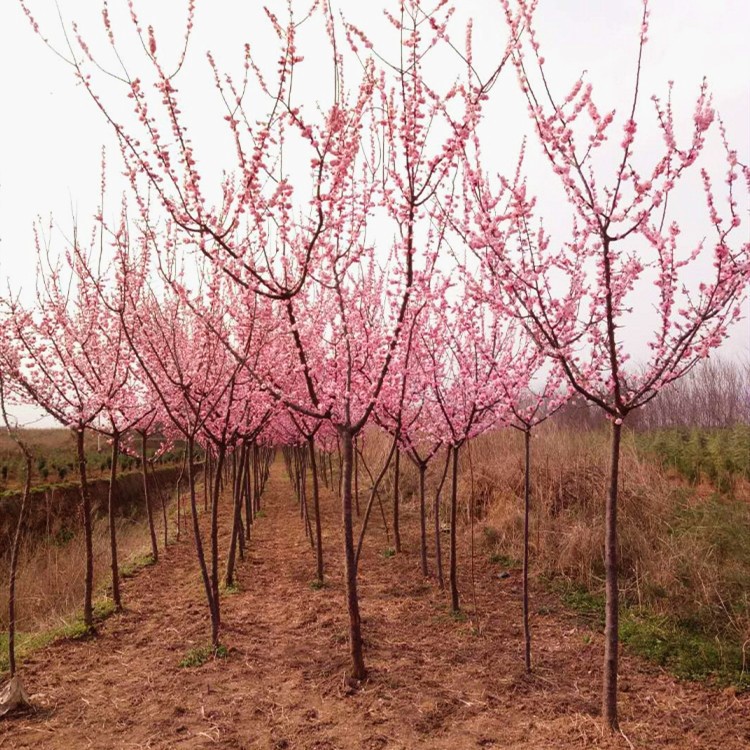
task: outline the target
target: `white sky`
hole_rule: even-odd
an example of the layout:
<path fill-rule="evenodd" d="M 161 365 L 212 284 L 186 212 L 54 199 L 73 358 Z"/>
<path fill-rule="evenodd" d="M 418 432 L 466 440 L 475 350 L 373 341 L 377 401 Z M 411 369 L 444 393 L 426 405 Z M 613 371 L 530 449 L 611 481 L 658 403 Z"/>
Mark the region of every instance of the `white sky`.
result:
<path fill-rule="evenodd" d="M 33 292 L 36 262 L 31 231 L 35 217 L 52 215 L 63 230 L 69 233 L 75 213 L 85 227 L 97 207 L 102 144 L 110 148 L 110 172 L 114 171 L 118 159 L 110 128 L 81 87 L 76 85 L 71 70 L 36 38 L 16 0 L 1 0 L 0 15 L 0 284 Z M 651 11 L 651 31 L 644 64 L 643 111 L 647 114 L 650 93 L 665 94 L 667 80 L 676 80 L 675 107 L 678 118 L 690 118 L 701 77 L 707 76 L 716 107 L 726 122 L 730 138 L 743 161 L 750 161 L 750 55 L 748 51 L 750 3 L 745 0 L 653 0 Z M 600 110 L 616 106 L 622 111 L 630 95 L 641 7 L 639 0 L 539 0 L 538 35 L 560 92 L 585 69 L 593 82 Z M 275 64 L 276 49 L 261 14 L 262 3 L 232 0 L 198 0 L 196 27 L 186 68 L 177 83 L 205 160 L 220 168 L 222 151 L 211 134 L 226 134 L 216 93 L 211 84 L 204 52 L 211 48 L 227 69 L 239 72 L 243 41 L 253 41 L 258 59 Z M 494 93 L 485 128 L 493 136 L 484 153 L 502 171 L 512 167 L 522 135 L 529 127 L 510 69 Z M 489 69 L 504 45 L 505 31 L 499 5 L 495 0 L 458 0 L 462 15 L 474 15 L 478 65 Z M 178 47 L 184 29 L 184 0 L 136 1 L 144 27 L 153 22 L 162 52 Z M 391 2 L 340 0 L 336 3 L 353 22 L 363 25 L 384 50 L 393 42 L 379 12 Z M 66 20 L 78 20 L 88 41 L 103 40 L 98 0 L 57 0 Z M 310 90 L 326 95 L 328 55 L 316 60 L 315 52 L 327 50 L 325 44 L 307 45 L 302 45 Z M 29 0 L 29 4 L 47 35 L 60 45 L 60 29 L 54 0 Z M 746 315 L 725 347 L 727 355 L 750 356 L 750 325 Z M 557 188 L 547 172 L 532 160 L 529 170 L 534 191 L 543 195 L 548 185 L 553 199 Z M 128 24 L 115 21 L 123 31 L 123 51 L 135 70 L 145 65 L 142 53 L 124 34 Z M 692 213 L 702 211 L 703 199 L 697 194 L 684 196 L 688 224 Z M 546 213 L 550 227 L 556 228 L 555 199 L 550 200 Z M 268 0 L 266 4 L 283 15 L 284 2 Z M 110 0 L 115 19 L 125 0 Z M 107 84 L 115 102 L 121 96 L 114 81 Z"/>

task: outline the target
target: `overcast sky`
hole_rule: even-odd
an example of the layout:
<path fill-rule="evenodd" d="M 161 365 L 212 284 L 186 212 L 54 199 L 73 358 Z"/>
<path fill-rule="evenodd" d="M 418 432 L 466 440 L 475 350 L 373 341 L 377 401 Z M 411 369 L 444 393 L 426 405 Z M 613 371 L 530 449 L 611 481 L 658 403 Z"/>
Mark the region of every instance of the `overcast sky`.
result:
<path fill-rule="evenodd" d="M 36 216 L 53 217 L 64 231 L 70 231 L 73 214 L 85 223 L 97 209 L 101 148 L 108 145 L 113 170 L 117 157 L 110 128 L 81 87 L 76 85 L 70 68 L 46 48 L 33 33 L 16 0 L 0 2 L 0 102 L 0 281 L 32 292 L 36 271 L 31 227 Z M 644 113 L 651 93 L 666 94 L 666 81 L 675 80 L 675 108 L 678 115 L 689 119 L 702 76 L 707 76 L 716 107 L 725 120 L 731 140 L 743 161 L 750 161 L 750 57 L 748 47 L 750 4 L 747 0 L 653 0 L 650 35 L 644 66 Z M 623 107 L 631 92 L 641 6 L 639 0 L 539 0 L 538 31 L 554 82 L 568 87 L 584 69 L 594 83 L 600 108 Z M 238 72 L 243 42 L 253 41 L 258 59 L 276 60 L 276 48 L 261 15 L 262 3 L 231 0 L 198 0 L 195 33 L 191 41 L 188 64 L 177 81 L 191 122 L 203 146 L 202 157 L 220 166 L 222 150 L 211 152 L 212 128 L 222 128 L 222 114 L 210 82 L 204 51 L 212 49 L 224 67 Z M 495 93 L 486 127 L 498 135 L 487 153 L 501 171 L 510 168 L 528 126 L 513 75 L 507 75 Z M 475 17 L 478 61 L 489 69 L 504 43 L 505 33 L 499 5 L 495 0 L 459 0 L 460 12 Z M 154 23 L 161 50 L 168 54 L 177 47 L 183 33 L 185 1 L 137 2 L 144 26 Z M 394 4 L 375 1 L 339 0 L 336 4 L 354 21 L 364 25 L 385 51 L 393 41 L 381 19 L 381 10 Z M 96 0 L 56 0 L 66 20 L 78 20 L 87 38 L 101 49 L 101 3 Z M 55 0 L 27 0 L 42 28 L 59 45 L 62 41 Z M 314 55 L 326 45 L 303 47 L 309 85 L 327 87 L 328 54 L 317 60 Z M 746 318 L 735 330 L 725 352 L 733 356 L 750 356 L 750 324 Z M 123 31 L 123 52 L 135 70 L 144 64 L 142 54 Z M 539 193 L 554 183 L 541 165 L 529 165 Z M 685 197 L 687 222 L 702 206 L 702 198 Z M 117 22 L 124 0 L 109 0 Z M 114 81 L 107 84 L 113 102 L 122 92 Z M 555 201 L 551 201 L 546 213 L 555 227 Z M 282 13 L 285 2 L 267 0 L 266 4 Z"/>

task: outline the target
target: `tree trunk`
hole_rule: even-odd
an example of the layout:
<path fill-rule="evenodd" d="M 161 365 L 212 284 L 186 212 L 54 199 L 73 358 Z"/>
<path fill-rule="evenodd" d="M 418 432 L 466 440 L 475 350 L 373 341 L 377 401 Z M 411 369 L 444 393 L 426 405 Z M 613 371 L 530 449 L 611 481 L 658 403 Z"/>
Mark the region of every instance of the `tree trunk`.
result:
<path fill-rule="evenodd" d="M 357 440 L 355 437 L 354 446 L 354 488 L 356 512 L 358 519 L 360 516 L 359 480 L 359 453 L 357 449 Z"/>
<path fill-rule="evenodd" d="M 115 431 L 112 437 L 112 450 L 111 459 L 110 482 L 108 497 L 108 515 L 111 559 L 112 593 L 113 600 L 116 610 L 122 609 L 119 581 L 116 530 L 115 507 L 117 472 L 117 467 L 119 452 L 119 442 L 120 438 L 119 433 Z"/>
<path fill-rule="evenodd" d="M 440 517 L 441 495 L 445 481 L 451 456 L 451 448 L 446 449 L 446 459 L 442 476 L 434 500 L 434 519 L 435 541 L 435 553 L 438 582 L 441 589 L 445 588 L 442 560 L 442 549 L 441 536 Z"/>
<path fill-rule="evenodd" d="M 252 483 L 252 452 L 254 449 L 254 441 L 248 449 L 247 464 L 245 476 L 245 493 L 246 535 L 246 539 L 249 540 L 251 536 L 251 530 L 253 522 L 254 506 Z"/>
<path fill-rule="evenodd" d="M 219 447 L 215 470 L 215 478 L 211 503 L 211 583 L 215 616 L 212 622 L 212 642 L 215 649 L 219 644 L 220 610 L 218 544 L 218 512 L 219 500 L 223 484 L 223 471 L 226 452 L 226 447 L 223 443 Z"/>
<path fill-rule="evenodd" d="M 30 454 L 26 453 L 26 449 L 24 446 L 26 473 L 22 498 L 11 551 L 8 597 L 8 645 L 9 675 L 11 679 L 15 676 L 16 669 L 15 654 L 15 628 L 16 624 L 15 609 L 15 591 L 20 545 L 28 502 L 31 492 L 31 481 L 32 459 Z"/>
<path fill-rule="evenodd" d="M 394 474 L 393 499 L 393 525 L 395 552 L 401 553 L 401 541 L 399 523 L 399 512 L 400 458 L 400 451 L 397 446 L 395 457 Z"/>
<path fill-rule="evenodd" d="M 257 514 L 260 510 L 259 474 L 258 469 L 258 446 L 254 442 L 252 456 L 252 504 L 254 513 Z"/>
<path fill-rule="evenodd" d="M 418 463 L 419 477 L 420 509 L 420 555 L 422 575 L 426 577 L 428 575 L 427 558 L 426 525 L 425 490 L 425 484 L 426 464 Z"/>
<path fill-rule="evenodd" d="M 154 463 L 150 461 L 150 469 L 154 488 L 159 499 L 162 512 L 163 531 L 164 549 L 166 550 L 168 543 L 168 525 L 167 508 L 164 494 L 162 491 L 160 483 L 158 479 Z"/>
<path fill-rule="evenodd" d="M 76 432 L 77 452 L 81 489 L 83 522 L 86 554 L 86 563 L 84 601 L 84 623 L 87 629 L 93 630 L 93 609 L 92 605 L 93 585 L 93 552 L 90 496 L 86 472 L 86 462 L 84 442 L 84 426 L 79 426 Z"/>
<path fill-rule="evenodd" d="M 317 580 L 321 585 L 324 580 L 323 547 L 322 546 L 322 531 L 319 502 L 319 495 L 318 472 L 315 454 L 314 438 L 311 434 L 307 439 L 310 459 L 310 466 L 312 477 L 313 499 L 313 505 L 315 520 L 315 534 L 316 564 Z"/>
<path fill-rule="evenodd" d="M 210 613 L 212 629 L 212 644 L 215 650 L 219 644 L 218 638 L 219 628 L 218 618 L 216 612 L 211 583 L 209 576 L 204 553 L 199 524 L 197 506 L 197 500 L 195 484 L 194 459 L 194 441 L 191 436 L 188 440 L 188 474 L 189 490 L 195 547 Z"/>
<path fill-rule="evenodd" d="M 605 642 L 603 688 L 603 716 L 608 727 L 613 731 L 618 728 L 617 701 L 618 655 L 618 609 L 619 603 L 618 574 L 617 523 L 617 510 L 621 425 L 615 420 L 612 424 L 610 470 L 609 485 L 606 506 L 605 535 L 605 564 L 606 586 L 605 619 Z"/>
<path fill-rule="evenodd" d="M 176 541 L 179 542 L 181 538 L 181 524 L 182 520 L 181 516 L 182 512 L 181 503 L 181 486 L 184 474 L 187 455 L 186 451 L 184 451 L 180 473 L 177 479 L 176 488 L 176 519 L 177 523 L 176 534 Z"/>
<path fill-rule="evenodd" d="M 341 428 L 340 433 L 342 445 L 342 463 L 340 473 L 340 480 L 345 549 L 345 570 L 347 605 L 349 617 L 349 641 L 351 660 L 351 676 L 356 679 L 361 680 L 367 675 L 363 657 L 363 649 L 357 587 L 357 571 L 355 559 L 353 539 L 352 508 L 353 441 L 353 436 L 350 430 Z"/>
<path fill-rule="evenodd" d="M 327 469 L 325 455 L 325 451 L 319 451 L 319 455 L 321 467 L 321 475 L 324 485 L 329 489 L 329 485 L 327 473 Z"/>
<path fill-rule="evenodd" d="M 145 504 L 146 506 L 151 545 L 153 561 L 158 562 L 158 548 L 150 496 L 150 492 L 147 469 L 148 465 L 147 460 L 147 436 L 144 431 L 141 435 L 141 457 Z"/>
<path fill-rule="evenodd" d="M 234 581 L 234 571 L 238 539 L 241 546 L 243 533 L 242 524 L 242 500 L 243 494 L 242 489 L 246 460 L 246 449 L 243 444 L 240 454 L 239 466 L 237 466 L 236 451 L 233 457 L 233 524 L 225 578 L 225 586 L 230 587 Z"/>
<path fill-rule="evenodd" d="M 457 489 L 458 467 L 459 445 L 452 446 L 452 458 L 453 462 L 452 471 L 451 505 L 450 514 L 450 557 L 449 578 L 451 594 L 451 605 L 453 612 L 460 612 L 459 599 L 459 595 L 457 583 L 457 547 L 456 543 L 457 503 Z"/>
<path fill-rule="evenodd" d="M 210 451 L 207 447 L 205 453 L 204 489 L 204 512 L 208 512 L 208 505 L 209 489 L 213 483 L 213 464 Z"/>
<path fill-rule="evenodd" d="M 525 429 L 524 434 L 525 452 L 524 475 L 524 537 L 523 560 L 523 621 L 525 648 L 525 665 L 527 673 L 531 673 L 531 636 L 529 622 L 529 600 L 528 579 L 529 557 L 529 531 L 530 509 L 530 429 Z"/>

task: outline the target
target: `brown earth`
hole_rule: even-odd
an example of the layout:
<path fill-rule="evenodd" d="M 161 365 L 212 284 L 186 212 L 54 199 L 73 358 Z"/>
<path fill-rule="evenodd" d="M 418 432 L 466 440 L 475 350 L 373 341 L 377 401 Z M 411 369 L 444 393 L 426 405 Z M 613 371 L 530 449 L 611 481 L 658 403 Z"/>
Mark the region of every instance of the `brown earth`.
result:
<path fill-rule="evenodd" d="M 346 682 L 347 653 L 339 514 L 332 495 L 323 497 L 327 587 L 313 591 L 314 558 L 279 460 L 274 468 L 247 560 L 239 565 L 239 592 L 222 598 L 223 640 L 230 654 L 197 668 L 177 667 L 187 650 L 208 641 L 208 617 L 193 547 L 188 541 L 170 547 L 157 564 L 123 584 L 126 612 L 111 617 L 91 640 L 61 642 L 37 653 L 23 664 L 21 674 L 38 710 L 0 723 L 0 748 L 203 748 L 342 749 L 584 748 L 691 748 L 731 750 L 750 747 L 750 697 L 679 681 L 627 653 L 622 661 L 620 702 L 623 733 L 612 737 L 602 731 L 598 705 L 602 638 L 566 612 L 552 594 L 537 594 L 532 605 L 535 669 L 531 677 L 524 674 L 520 625 L 520 575 L 516 570 L 503 579 L 482 553 L 475 556 L 476 615 L 463 622 L 450 616 L 445 594 L 419 574 L 416 516 L 408 503 L 404 510 L 404 554 L 385 558 L 386 541 L 381 528 L 368 537 L 359 578 L 369 679 L 356 688 Z M 462 550 L 461 591 L 466 610 L 473 613 L 468 532 Z"/>

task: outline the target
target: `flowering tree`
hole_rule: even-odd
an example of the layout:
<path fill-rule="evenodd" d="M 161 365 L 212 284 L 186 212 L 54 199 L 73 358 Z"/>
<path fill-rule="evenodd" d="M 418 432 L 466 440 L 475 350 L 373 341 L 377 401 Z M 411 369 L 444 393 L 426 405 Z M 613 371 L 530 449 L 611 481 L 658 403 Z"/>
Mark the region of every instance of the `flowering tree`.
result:
<path fill-rule="evenodd" d="M 506 408 L 503 421 L 512 428 L 522 432 L 524 437 L 524 524 L 523 535 L 522 612 L 524 635 L 524 658 L 527 672 L 531 672 L 531 633 L 529 619 L 529 531 L 531 504 L 531 438 L 533 429 L 547 420 L 568 401 L 569 391 L 563 387 L 561 370 L 544 358 L 524 336 L 519 336 L 518 350 L 512 355 L 513 367 L 505 372 L 501 384 L 502 389 L 506 396 Z"/>
<path fill-rule="evenodd" d="M 499 379 L 509 366 L 512 341 L 512 329 L 506 329 L 501 320 L 481 310 L 462 288 L 454 301 L 450 304 L 444 294 L 438 307 L 424 322 L 422 329 L 423 347 L 426 354 L 424 367 L 430 378 L 430 396 L 433 400 L 432 412 L 436 418 L 431 430 L 434 442 L 443 441 L 450 451 L 452 463 L 450 516 L 450 555 L 449 578 L 452 610 L 456 612 L 460 609 L 457 576 L 457 555 L 456 534 L 458 499 L 458 470 L 460 448 L 471 438 L 490 428 L 504 412 L 506 396 L 498 386 Z"/>
<path fill-rule="evenodd" d="M 534 30 L 533 3 L 517 2 L 527 31 L 514 52 L 514 61 L 537 136 L 569 203 L 573 233 L 564 243 L 554 243 L 542 227 L 534 228 L 535 203 L 519 178 L 494 190 L 476 160 L 467 170 L 467 187 L 476 209 L 471 221 L 472 244 L 496 279 L 497 293 L 505 297 L 542 353 L 556 360 L 574 390 L 603 410 L 611 421 L 611 456 L 605 534 L 606 597 L 603 715 L 608 727 L 617 728 L 618 609 L 617 498 L 622 425 L 627 416 L 653 399 L 662 388 L 686 374 L 724 340 L 731 323 L 737 319 L 750 275 L 750 243 L 739 235 L 741 207 L 750 186 L 750 173 L 729 145 L 705 84 L 700 87 L 687 140 L 681 144 L 671 102 L 651 97 L 663 145 L 661 153 L 650 162 L 636 150 L 640 109 L 642 64 L 648 29 L 648 3 L 644 1 L 633 93 L 623 121 L 619 145 L 608 144 L 616 123 L 615 112 L 603 113 L 595 103 L 592 86 L 580 78 L 561 102 L 556 99 L 546 77 L 547 66 Z M 720 193 L 706 167 L 699 168 L 707 212 L 706 231 L 712 238 L 687 247 L 681 240 L 682 225 L 670 212 L 683 200 L 676 187 L 698 168 L 710 133 L 715 133 L 727 157 L 724 190 Z M 635 367 L 630 360 L 632 344 L 625 334 L 632 326 L 633 302 L 645 292 L 655 301 L 646 357 Z M 505 3 L 510 24 L 518 23 Z"/>
<path fill-rule="evenodd" d="M 36 240 L 40 271 L 35 309 L 25 309 L 17 298 L 9 301 L 9 329 L 15 365 L 7 371 L 18 393 L 40 407 L 61 424 L 75 433 L 82 502 L 82 517 L 86 549 L 86 568 L 84 598 L 84 622 L 87 628 L 93 629 L 92 593 L 93 589 L 93 557 L 90 492 L 87 479 L 84 441 L 86 429 L 90 428 L 105 409 L 120 399 L 128 379 L 128 372 L 121 357 L 122 347 L 112 347 L 110 322 L 99 300 L 97 286 L 89 284 L 78 240 L 78 232 L 74 232 L 72 247 L 66 258 L 69 271 L 67 285 L 61 262 L 52 262 L 48 240 L 37 227 Z M 116 552 L 113 561 L 113 576 L 116 569 Z"/>

